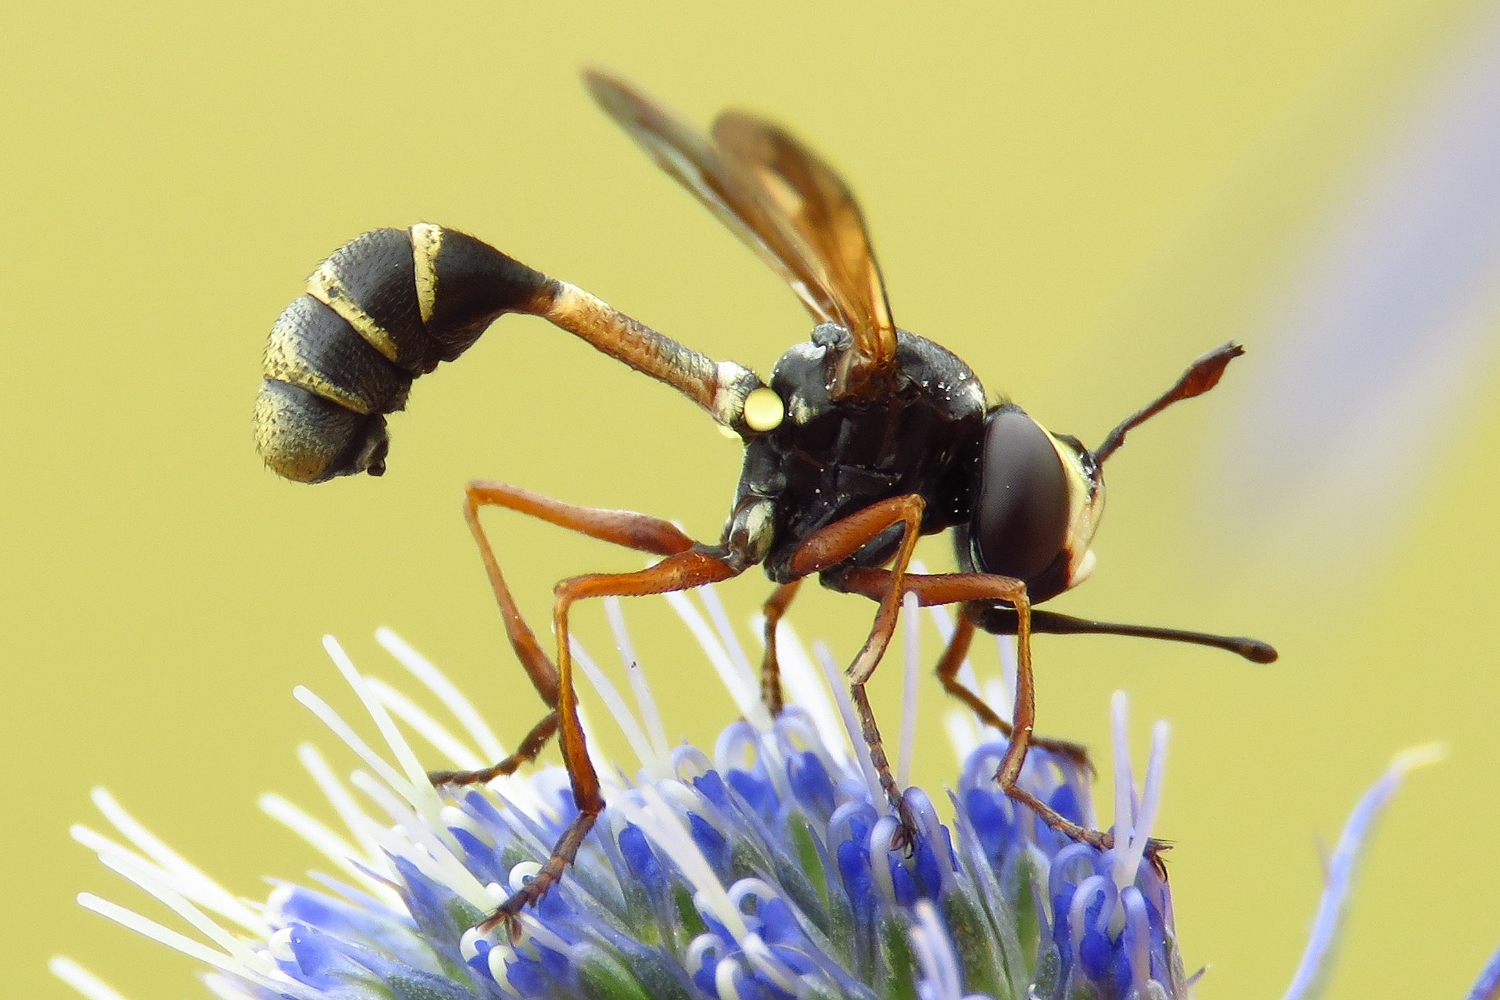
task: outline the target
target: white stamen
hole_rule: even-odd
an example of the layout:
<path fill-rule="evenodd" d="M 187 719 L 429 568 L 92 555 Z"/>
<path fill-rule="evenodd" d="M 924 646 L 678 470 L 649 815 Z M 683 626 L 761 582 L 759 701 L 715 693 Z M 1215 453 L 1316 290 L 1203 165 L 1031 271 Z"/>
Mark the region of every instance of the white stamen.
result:
<path fill-rule="evenodd" d="M 441 671 L 389 628 L 380 628 L 375 633 L 376 640 L 417 679 L 429 688 L 465 727 L 479 748 L 481 757 L 497 762 L 507 756 L 503 746 L 473 705 Z"/>
<path fill-rule="evenodd" d="M 1128 699 L 1124 691 L 1115 691 L 1111 699 L 1111 732 L 1114 772 L 1114 832 L 1117 865 L 1134 832 L 1132 802 L 1134 793 L 1133 780 L 1127 736 Z"/>
<path fill-rule="evenodd" d="M 483 886 L 453 852 L 456 842 L 450 847 L 452 836 L 445 827 L 413 812 L 405 801 L 366 772 L 354 771 L 349 782 L 368 796 L 390 815 L 407 839 L 405 845 L 392 830 L 381 839 L 384 849 L 409 861 L 430 878 L 441 883 L 479 910 L 485 911 L 488 899 Z"/>
<path fill-rule="evenodd" d="M 83 907 L 214 968 L 239 976 L 305 1000 L 314 1000 L 314 992 L 279 974 L 272 980 L 245 966 L 232 958 L 132 911 L 87 892 L 77 895 L 77 902 Z"/>
<path fill-rule="evenodd" d="M 281 823 L 312 846 L 346 873 L 357 879 L 366 889 L 378 892 L 383 890 L 390 895 L 386 899 L 394 902 L 397 898 L 387 885 L 372 879 L 360 866 L 369 862 L 355 861 L 362 856 L 355 847 L 332 830 L 283 797 L 273 793 L 266 793 L 259 798 L 258 805 L 269 817 Z"/>
<path fill-rule="evenodd" d="M 1014 698 L 1013 687 L 1008 687 L 1003 677 L 991 679 L 983 684 L 977 691 L 986 703 L 1002 720 L 1009 721 L 1013 718 Z M 1000 730 L 986 724 L 983 728 L 985 742 L 991 742 L 1004 738 Z"/>
<path fill-rule="evenodd" d="M 952 609 L 944 605 L 935 605 L 928 608 L 931 619 L 938 632 L 945 649 L 951 642 L 956 631 L 956 626 Z M 966 655 L 957 672 L 957 680 L 968 689 L 977 693 L 980 689 L 976 672 L 970 660 Z M 915 572 L 924 572 L 919 563 L 913 560 L 912 567 Z"/>
<path fill-rule="evenodd" d="M 383 873 L 388 867 L 378 841 L 379 825 L 364 810 L 327 763 L 319 750 L 309 742 L 298 745 L 297 757 L 349 831 L 354 835 L 363 854 L 351 853 L 349 857 Z"/>
<path fill-rule="evenodd" d="M 1171 727 L 1163 720 L 1153 726 L 1152 740 L 1144 782 L 1137 800 L 1127 742 L 1127 716 L 1128 700 L 1122 690 L 1112 696 L 1112 738 L 1114 746 L 1116 783 L 1115 794 L 1115 841 L 1112 875 L 1116 887 L 1121 890 L 1133 884 L 1145 852 L 1160 804 L 1164 778 L 1165 755 Z"/>
<path fill-rule="evenodd" d="M 753 686 L 758 684 L 758 670 L 749 660 L 733 629 L 721 599 L 712 585 L 707 585 L 697 589 L 695 593 L 707 612 L 723 647 L 743 677 Z"/>
<path fill-rule="evenodd" d="M 366 682 L 377 699 L 397 718 L 404 722 L 425 739 L 458 769 L 472 771 L 488 766 L 472 749 L 465 745 L 446 728 L 407 696 L 379 678 L 367 677 Z"/>
<path fill-rule="evenodd" d="M 1170 734 L 1170 725 L 1162 719 L 1154 725 L 1151 748 L 1138 811 L 1133 825 L 1134 829 L 1128 855 L 1123 861 L 1123 870 L 1116 873 L 1116 886 L 1123 889 L 1127 886 L 1119 881 L 1120 875 L 1126 875 L 1132 883 L 1147 846 L 1160 806 L 1164 784 L 1164 769 L 1166 749 Z"/>
<path fill-rule="evenodd" d="M 409 794 L 403 795 L 409 801 L 416 797 L 409 787 L 410 783 L 398 772 L 377 755 L 353 730 L 334 709 L 308 688 L 298 684 L 293 692 L 295 698 L 310 710 L 363 761 L 393 788 L 400 789 L 404 786 Z"/>
<path fill-rule="evenodd" d="M 470 835 L 476 840 L 487 847 L 493 848 L 495 844 L 494 837 L 485 826 L 463 809 L 452 805 L 444 805 L 440 811 L 440 817 L 444 826 L 450 830 L 461 829 Z"/>
<path fill-rule="evenodd" d="M 520 991 L 514 988 L 508 978 L 508 958 L 514 953 L 507 943 L 495 944 L 487 953 L 486 960 L 490 973 L 500 987 L 514 995 L 519 995 Z"/>
<path fill-rule="evenodd" d="M 155 864 L 126 847 L 81 824 L 74 824 L 70 829 L 70 834 L 75 841 L 98 855 L 99 859 L 108 866 L 112 866 L 111 859 L 120 859 L 150 873 L 160 882 L 170 886 L 204 908 L 231 920 L 258 936 L 269 934 L 269 928 L 260 917 L 237 900 L 233 900 L 236 908 L 236 913 L 224 913 L 218 904 L 222 901 L 215 895 L 205 896 L 193 880 L 180 878 L 174 873 Z M 238 919 L 239 914 L 248 914 L 249 922 Z"/>
<path fill-rule="evenodd" d="M 826 686 L 822 670 L 815 666 L 805 647 L 791 625 L 784 618 L 778 625 L 776 633 L 778 656 L 782 680 L 790 701 L 808 712 L 825 747 L 843 763 L 852 765 L 853 761 L 844 748 L 845 729 Z M 753 635 L 764 636 L 763 619 L 757 616 L 752 623 Z"/>
<path fill-rule="evenodd" d="M 737 985 L 737 980 L 743 976 L 743 972 L 739 966 L 738 962 L 731 958 L 720 959 L 715 969 L 715 991 L 721 1000 L 742 1000 Z"/>
<path fill-rule="evenodd" d="M 274 966 L 264 960 L 239 938 L 227 931 L 183 896 L 169 880 L 162 878 L 156 873 L 162 871 L 130 856 L 105 853 L 99 855 L 99 861 L 154 897 L 171 909 L 245 968 L 268 974 L 276 972 Z"/>
<path fill-rule="evenodd" d="M 1355 870 L 1373 826 L 1411 770 L 1441 761 L 1447 754 L 1442 744 L 1431 744 L 1406 750 L 1396 755 L 1387 769 L 1356 805 L 1342 829 L 1329 868 L 1329 876 L 1321 896 L 1309 940 L 1283 1000 L 1298 1000 L 1317 995 L 1328 974 L 1328 963 L 1338 941 L 1352 892 Z"/>
<path fill-rule="evenodd" d="M 1138 996 L 1146 997 L 1150 975 L 1150 938 L 1149 915 L 1142 893 L 1133 885 L 1120 888 L 1119 906 L 1125 915 L 1124 922 L 1131 938 L 1130 968 L 1132 977 L 1132 991 Z"/>
<path fill-rule="evenodd" d="M 267 942 L 267 950 L 274 959 L 280 962 L 295 962 L 296 956 L 291 940 L 293 931 L 292 927 L 283 927 L 272 934 Z"/>
<path fill-rule="evenodd" d="M 834 692 L 845 727 L 846 734 L 853 747 L 874 806 L 878 815 L 885 816 L 890 810 L 890 805 L 886 798 L 873 763 L 868 745 L 864 739 L 850 696 L 844 685 L 844 675 L 833 659 L 831 652 L 825 644 L 818 642 L 814 647 L 815 654 L 824 671 L 830 688 Z"/>
<path fill-rule="evenodd" d="M 612 628 L 617 628 L 616 639 L 644 728 L 651 739 L 655 760 L 659 768 L 668 757 L 671 749 L 660 712 L 647 682 L 644 669 L 636 653 L 625 628 L 623 616 L 618 599 L 610 598 L 605 601 Z"/>
<path fill-rule="evenodd" d="M 163 875 L 170 873 L 172 881 L 187 895 L 254 934 L 263 936 L 270 930 L 259 917 L 225 889 L 169 847 L 125 811 L 106 789 L 97 787 L 91 791 L 91 800 L 117 830 L 163 869 Z"/>
<path fill-rule="evenodd" d="M 886 902 L 892 905 L 896 905 L 896 896 L 893 873 L 887 857 L 892 852 L 891 845 L 892 837 L 897 833 L 899 821 L 896 816 L 888 814 L 881 817 L 871 828 L 865 846 L 872 860 L 870 868 L 871 880 L 880 890 Z"/>
<path fill-rule="evenodd" d="M 1080 882 L 1072 897 L 1066 917 L 1072 948 L 1072 953 L 1076 956 L 1080 954 L 1082 940 L 1088 928 L 1088 909 L 1094 902 L 1096 896 L 1104 898 L 1106 905 L 1102 906 L 1095 919 L 1095 928 L 1102 931 L 1108 927 L 1112 918 L 1116 916 L 1118 907 L 1114 903 L 1112 882 L 1099 875 L 1091 875 Z"/>
<path fill-rule="evenodd" d="M 439 827 L 437 814 L 442 804 L 427 777 L 426 770 L 384 707 L 371 691 L 347 654 L 332 635 L 324 635 L 323 647 L 359 698 L 406 774 L 406 787 L 392 785 L 435 827 Z"/>
<path fill-rule="evenodd" d="M 740 670 L 719 641 L 702 615 L 681 592 L 674 592 L 663 595 L 688 627 L 702 647 L 742 716 L 760 731 L 770 729 L 772 719 L 761 701 L 757 683 L 750 676 Z"/>
<path fill-rule="evenodd" d="M 974 715 L 966 709 L 955 708 L 947 712 L 944 717 L 945 726 L 951 744 L 957 756 L 958 763 L 962 766 L 979 746 L 981 742 L 980 729 Z"/>
<path fill-rule="evenodd" d="M 738 941 L 742 941 L 748 930 L 740 913 L 732 904 L 717 875 L 688 831 L 653 786 L 645 785 L 638 790 L 639 798 L 633 795 L 620 796 L 621 806 L 627 818 L 657 843 L 695 889 L 695 902 L 709 911 Z"/>
<path fill-rule="evenodd" d="M 88 1000 L 126 1000 L 121 994 L 72 960 L 62 956 L 55 956 L 49 960 L 48 967 L 53 974 L 72 987 Z"/>
<path fill-rule="evenodd" d="M 729 829 L 723 816 L 715 806 L 686 784 L 676 779 L 668 779 L 656 783 L 654 787 L 666 802 L 678 813 L 684 815 L 693 813 L 720 833 L 727 836 Z"/>
<path fill-rule="evenodd" d="M 712 932 L 704 932 L 695 937 L 688 945 L 684 962 L 684 968 L 691 973 L 695 973 L 704 963 L 704 955 L 711 951 L 717 952 L 722 949 L 723 942 Z"/>
<path fill-rule="evenodd" d="M 956 626 L 952 609 L 948 606 L 935 605 L 928 608 L 931 619 L 938 632 L 944 650 L 949 646 L 956 631 Z M 979 693 L 980 689 L 977 678 L 977 674 L 967 654 L 962 661 L 956 675 L 957 681 L 970 690 Z M 989 727 L 983 727 L 976 739 L 976 744 L 997 737 Z M 1009 718 L 1009 706 L 993 706 L 1002 717 Z M 914 570 L 917 564 L 913 562 Z"/>
<path fill-rule="evenodd" d="M 571 944 L 548 925 L 539 920 L 533 911 L 523 911 L 518 917 L 528 936 L 537 944 L 564 955 L 570 952 Z"/>
<path fill-rule="evenodd" d="M 509 898 L 510 892 L 497 882 L 491 882 L 484 885 L 486 892 L 497 906 Z M 473 957 L 466 949 L 472 946 L 472 941 L 483 936 L 475 926 L 465 931 L 461 938 L 460 945 L 461 951 L 466 958 Z M 473 952 L 477 955 L 477 949 Z"/>
<path fill-rule="evenodd" d="M 945 725 L 961 766 L 979 745 L 1002 738 L 998 730 L 982 722 L 966 709 L 956 709 L 945 715 Z M 955 676 L 959 684 L 982 698 L 1003 719 L 1010 720 L 1014 701 L 1008 693 L 996 698 L 994 682 L 982 686 L 970 659 L 965 655 Z M 930 606 L 928 610 L 945 649 L 951 644 L 956 628 L 953 612 L 949 606 Z"/>
<path fill-rule="evenodd" d="M 916 923 L 909 931 L 909 936 L 926 981 L 934 987 L 933 1000 L 962 1000 L 961 974 L 952 943 L 930 900 L 922 899 L 915 904 Z"/>
<path fill-rule="evenodd" d="M 766 978 L 770 980 L 778 987 L 791 995 L 796 996 L 802 983 L 794 970 L 779 959 L 757 933 L 751 932 L 742 940 L 741 945 L 752 966 Z"/>
<path fill-rule="evenodd" d="M 517 863 L 512 867 L 507 877 L 509 892 L 514 893 L 522 891 L 527 883 L 542 871 L 542 866 L 538 861 L 526 860 Z"/>
<path fill-rule="evenodd" d="M 645 733 L 617 689 L 588 654 L 576 637 L 570 636 L 570 647 L 575 663 L 595 689 L 641 764 L 650 773 L 655 774 L 658 757 Z"/>
<path fill-rule="evenodd" d="M 853 769 L 845 753 L 835 758 L 816 731 L 814 724 L 801 705 L 788 706 L 776 722 L 778 735 L 792 748 L 813 754 L 823 764 L 831 779 L 837 782 L 840 778 L 852 775 Z M 842 727 L 838 733 L 842 737 Z"/>
<path fill-rule="evenodd" d="M 908 592 L 903 596 L 904 642 L 905 661 L 903 679 L 903 698 L 897 773 L 896 778 L 898 788 L 905 788 L 909 786 L 916 739 L 917 709 L 920 674 L 918 625 L 919 603 L 916 593 Z"/>

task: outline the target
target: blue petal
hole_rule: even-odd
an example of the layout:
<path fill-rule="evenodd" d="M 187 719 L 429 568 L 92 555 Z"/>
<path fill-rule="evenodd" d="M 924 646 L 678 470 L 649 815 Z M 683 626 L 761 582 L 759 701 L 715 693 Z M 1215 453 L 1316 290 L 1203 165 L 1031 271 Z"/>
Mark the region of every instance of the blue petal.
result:
<path fill-rule="evenodd" d="M 719 772 L 712 770 L 694 779 L 692 783 L 693 787 L 716 807 L 722 810 L 728 808 L 728 793 L 723 780 Z"/>
<path fill-rule="evenodd" d="M 462 848 L 465 866 L 484 884 L 492 883 L 507 884 L 507 874 L 501 867 L 496 851 L 462 827 L 453 827 L 448 829 Z"/>
<path fill-rule="evenodd" d="M 794 796 L 825 823 L 836 807 L 835 786 L 819 755 L 809 751 L 802 751 L 790 755 L 787 762 L 788 776 Z"/>
<path fill-rule="evenodd" d="M 1051 807 L 1065 818 L 1075 823 L 1082 825 L 1085 821 L 1083 810 L 1076 791 L 1071 784 L 1062 784 L 1049 797 L 1048 803 Z"/>
<path fill-rule="evenodd" d="M 998 867 L 1001 854 L 1014 839 L 1014 826 L 1001 801 L 1003 795 L 979 788 L 970 788 L 962 794 L 966 813 L 980 840 L 984 856 Z"/>
<path fill-rule="evenodd" d="M 695 843 L 716 870 L 722 874 L 728 872 L 731 860 L 729 844 L 721 832 L 711 823 L 696 813 L 688 813 L 690 832 Z"/>
<path fill-rule="evenodd" d="M 728 773 L 726 777 L 728 783 L 751 807 L 757 814 L 764 818 L 774 817 L 779 803 L 774 787 L 769 780 L 748 772 L 736 770 Z"/>
<path fill-rule="evenodd" d="M 623 857 L 631 875 L 646 886 L 653 893 L 660 892 L 666 885 L 666 875 L 644 832 L 634 824 L 626 824 L 620 831 L 618 842 Z"/>
<path fill-rule="evenodd" d="M 518 955 L 506 964 L 506 973 L 508 981 L 524 1000 L 545 998 L 549 992 L 549 985 L 539 962 Z"/>
<path fill-rule="evenodd" d="M 1114 954 L 1114 948 L 1107 935 L 1091 926 L 1084 933 L 1079 944 L 1079 963 L 1090 979 L 1098 980 L 1103 978 L 1109 967 Z"/>

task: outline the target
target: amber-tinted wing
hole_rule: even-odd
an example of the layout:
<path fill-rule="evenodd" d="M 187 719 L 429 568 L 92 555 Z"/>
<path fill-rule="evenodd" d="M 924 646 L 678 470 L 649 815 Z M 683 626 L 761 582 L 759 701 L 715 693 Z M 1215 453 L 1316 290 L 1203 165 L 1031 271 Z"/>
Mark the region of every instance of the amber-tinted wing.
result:
<path fill-rule="evenodd" d="M 885 368 L 895 357 L 895 333 L 882 282 L 857 205 L 844 182 L 815 156 L 778 127 L 739 112 L 722 115 L 715 126 L 713 143 L 689 124 L 618 79 L 595 70 L 585 70 L 585 79 L 598 104 L 646 150 L 657 164 L 690 191 L 792 287 L 817 321 L 839 322 L 852 332 L 857 351 L 872 369 Z"/>
<path fill-rule="evenodd" d="M 793 244 L 794 234 L 777 222 L 748 179 L 734 174 L 705 136 L 680 118 L 620 80 L 596 70 L 584 70 L 585 81 L 597 103 L 642 146 L 658 166 L 687 188 L 790 286 L 818 322 L 842 322 L 842 318 L 827 290 L 828 277 L 820 272 L 810 254 Z"/>
<path fill-rule="evenodd" d="M 883 281 L 858 204 L 842 178 L 824 162 L 779 126 L 743 112 L 731 111 L 720 115 L 713 125 L 713 141 L 733 170 L 753 178 L 762 197 L 774 210 L 775 217 L 790 224 L 797 238 L 812 254 L 828 280 L 826 287 L 845 325 L 850 329 L 859 352 L 877 369 L 887 366 L 896 356 L 896 336 Z"/>

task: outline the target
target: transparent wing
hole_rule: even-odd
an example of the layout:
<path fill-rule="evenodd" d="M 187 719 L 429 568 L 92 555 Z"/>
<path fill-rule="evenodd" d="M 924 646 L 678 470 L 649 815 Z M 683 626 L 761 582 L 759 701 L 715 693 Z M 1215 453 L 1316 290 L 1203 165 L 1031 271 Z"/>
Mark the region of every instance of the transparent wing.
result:
<path fill-rule="evenodd" d="M 882 278 L 858 204 L 840 175 L 778 125 L 740 111 L 723 113 L 713 124 L 713 140 L 730 170 L 753 181 L 760 199 L 772 209 L 772 218 L 792 230 L 788 242 L 810 256 L 809 263 L 826 278 L 824 288 L 855 341 L 856 348 L 876 371 L 891 364 L 896 354 L 896 335 Z"/>
<path fill-rule="evenodd" d="M 830 291 L 830 278 L 822 270 L 815 255 L 802 246 L 794 229 L 775 217 L 775 209 L 765 202 L 752 179 L 734 172 L 714 146 L 698 130 L 617 78 L 592 69 L 584 71 L 585 81 L 597 103 L 643 147 L 657 165 L 688 189 L 790 286 L 818 322 L 847 322 Z"/>

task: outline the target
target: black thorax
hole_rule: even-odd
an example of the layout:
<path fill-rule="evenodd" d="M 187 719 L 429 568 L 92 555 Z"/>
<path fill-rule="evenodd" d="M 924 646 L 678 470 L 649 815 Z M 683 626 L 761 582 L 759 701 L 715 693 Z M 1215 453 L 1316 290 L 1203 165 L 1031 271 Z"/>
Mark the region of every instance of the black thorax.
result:
<path fill-rule="evenodd" d="M 917 335 L 900 330 L 893 385 L 876 401 L 833 400 L 829 391 L 836 359 L 852 342 L 847 330 L 832 323 L 815 328 L 811 342 L 795 345 L 776 362 L 770 384 L 786 405 L 786 417 L 779 427 L 749 442 L 727 537 L 745 511 L 770 503 L 770 540 L 764 555 L 768 575 L 779 582 L 788 581 L 788 562 L 799 544 L 814 532 L 885 498 L 916 493 L 927 502 L 921 531 L 926 535 L 966 522 L 985 411 L 985 392 L 973 371 L 952 353 Z M 852 561 L 860 565 L 879 565 L 892 555 L 899 538 L 899 526 L 873 539 Z"/>

